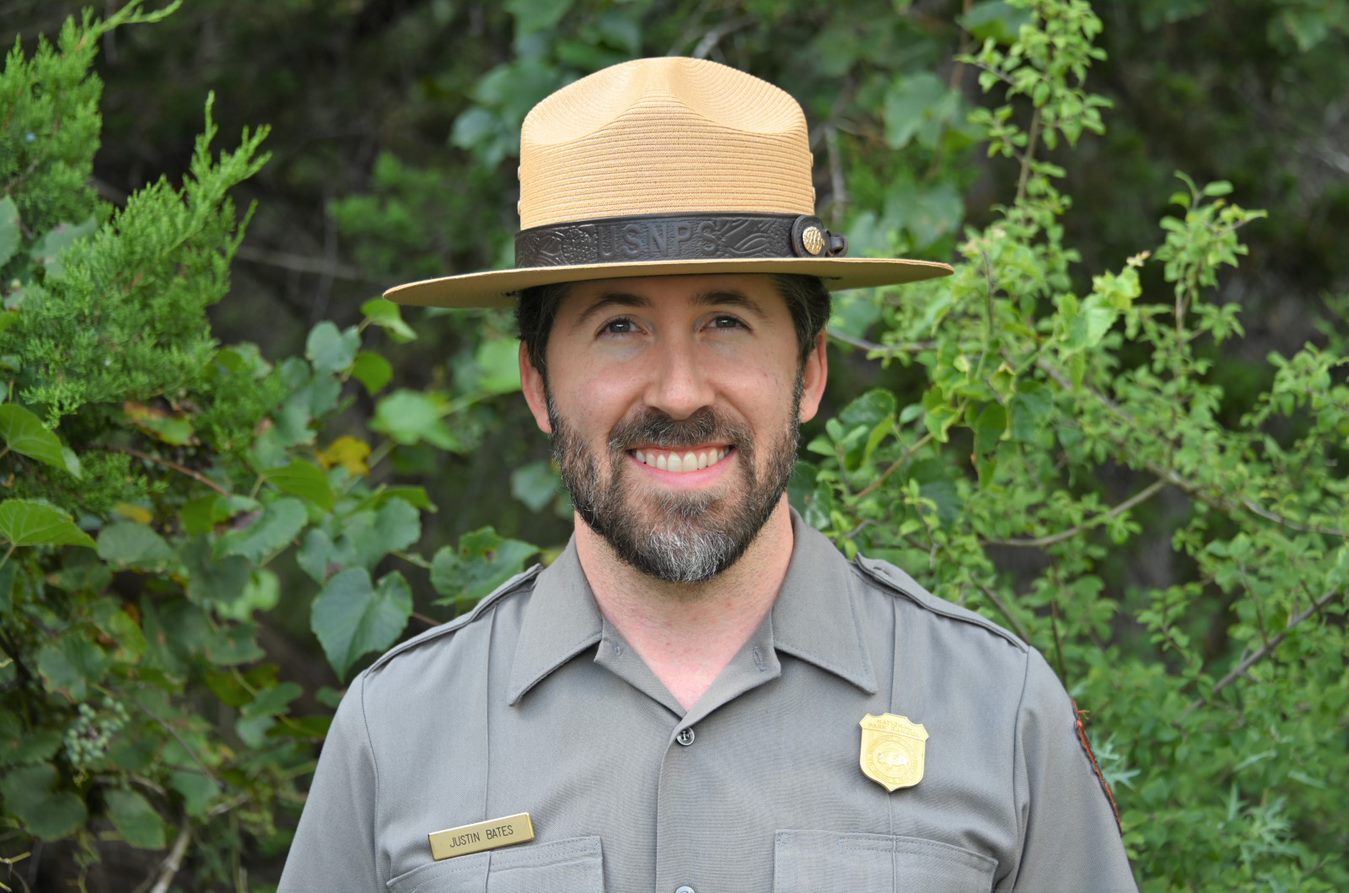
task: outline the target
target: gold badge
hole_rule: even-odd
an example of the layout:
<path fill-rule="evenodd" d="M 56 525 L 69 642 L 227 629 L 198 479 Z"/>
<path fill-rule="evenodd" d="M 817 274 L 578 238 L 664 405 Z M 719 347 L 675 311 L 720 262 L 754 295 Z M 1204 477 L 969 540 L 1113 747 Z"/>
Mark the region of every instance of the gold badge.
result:
<path fill-rule="evenodd" d="M 910 721 L 907 717 L 888 713 L 877 716 L 866 714 L 860 723 L 862 730 L 860 756 L 860 766 L 864 774 L 891 792 L 918 784 L 924 776 L 925 743 L 929 736 L 924 726 Z"/>
<path fill-rule="evenodd" d="M 435 832 L 428 835 L 433 857 L 436 861 L 530 841 L 535 837 L 530 815 L 526 812 L 515 815 L 494 819 Z"/>
<path fill-rule="evenodd" d="M 808 253 L 814 256 L 818 256 L 824 249 L 825 245 L 824 235 L 818 227 L 811 226 L 804 229 L 802 233 L 802 240 L 803 246 Z"/>

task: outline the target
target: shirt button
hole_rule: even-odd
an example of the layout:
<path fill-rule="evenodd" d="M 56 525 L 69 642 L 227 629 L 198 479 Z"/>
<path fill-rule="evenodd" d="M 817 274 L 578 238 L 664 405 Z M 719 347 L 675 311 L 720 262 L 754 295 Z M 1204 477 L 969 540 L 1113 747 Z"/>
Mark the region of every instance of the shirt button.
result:
<path fill-rule="evenodd" d="M 689 746 L 694 742 L 695 738 L 694 730 L 690 727 L 686 727 L 679 731 L 676 737 L 677 743 L 683 746 Z M 694 893 L 692 887 L 682 886 L 675 891 L 675 893 Z"/>
<path fill-rule="evenodd" d="M 677 887 L 674 893 L 697 893 L 691 886 L 686 885 L 682 885 Z"/>

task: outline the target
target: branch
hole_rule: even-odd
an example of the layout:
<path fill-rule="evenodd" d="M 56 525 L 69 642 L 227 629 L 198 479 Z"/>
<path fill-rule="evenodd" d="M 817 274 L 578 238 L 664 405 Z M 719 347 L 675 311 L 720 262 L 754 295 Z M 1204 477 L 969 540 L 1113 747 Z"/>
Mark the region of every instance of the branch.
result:
<path fill-rule="evenodd" d="M 260 249 L 241 244 L 236 251 L 236 257 L 250 262 L 303 273 L 311 273 L 351 281 L 367 283 L 378 281 L 355 268 L 323 258 L 317 258 L 285 252 Z"/>
<path fill-rule="evenodd" d="M 160 465 L 185 475 L 209 487 L 225 497 L 234 495 L 225 488 L 196 471 L 187 467 L 169 460 L 128 447 L 111 446 L 107 449 L 128 454 L 147 462 Z"/>
<path fill-rule="evenodd" d="M 181 829 L 170 851 L 161 866 L 158 878 L 149 893 L 167 893 L 174 878 L 179 871 L 191 837 L 191 826 L 185 815 L 182 820 Z"/>
<path fill-rule="evenodd" d="M 1065 541 L 1118 515 L 1125 512 L 1154 495 L 1166 486 L 1168 482 L 1163 480 L 1157 480 L 1141 491 L 1107 511 L 1069 529 L 1055 534 L 1029 539 L 987 540 L 986 544 L 1032 548 L 1043 548 Z"/>
<path fill-rule="evenodd" d="M 1192 702 L 1187 709 L 1187 714 L 1210 702 L 1220 691 L 1244 676 L 1257 664 L 1270 656 L 1295 628 L 1318 613 L 1324 607 L 1336 598 L 1345 596 L 1344 590 L 1331 590 L 1303 612 L 1290 620 L 1286 627 L 1259 649 L 1246 657 L 1231 671 L 1216 684 L 1207 696 L 1201 697 Z"/>
<path fill-rule="evenodd" d="M 837 219 L 841 218 L 849 200 L 842 165 L 841 154 L 838 143 L 837 130 L 833 125 L 825 127 L 824 131 L 831 187 L 830 214 Z"/>
<path fill-rule="evenodd" d="M 1145 466 L 1160 478 L 1189 494 L 1224 511 L 1232 511 L 1236 508 L 1243 508 L 1258 516 L 1298 532 L 1330 536 L 1342 539 L 1349 539 L 1349 530 L 1331 527 L 1320 527 L 1299 523 L 1267 508 L 1250 497 L 1242 496 L 1235 501 L 1224 496 L 1206 493 L 1202 486 L 1184 477 L 1169 467 L 1145 461 Z M 1133 416 L 1106 395 L 1084 385 L 1081 389 L 1101 403 L 1117 418 L 1136 430 L 1138 426 Z M 1035 364 L 1066 391 L 1079 390 L 1062 372 L 1041 357 Z"/>
<path fill-rule="evenodd" d="M 906 342 L 892 345 L 882 344 L 833 330 L 828 330 L 828 336 L 836 341 L 866 350 L 874 354 L 890 356 L 912 353 L 935 349 L 938 344 L 934 341 Z"/>
<path fill-rule="evenodd" d="M 930 432 L 908 447 L 903 454 L 884 470 L 877 479 L 855 495 L 854 500 L 860 500 L 874 492 L 897 470 L 903 465 L 919 450 L 934 438 Z"/>
<path fill-rule="evenodd" d="M 693 58 L 704 59 L 720 43 L 723 38 L 737 30 L 756 24 L 756 19 L 746 17 L 728 22 L 706 32 L 690 54 Z"/>
<path fill-rule="evenodd" d="M 983 593 L 998 609 L 1013 627 L 1024 643 L 1031 644 L 1031 638 L 1025 627 L 1011 612 L 1008 607 L 995 592 L 989 587 L 979 583 L 979 588 Z"/>
<path fill-rule="evenodd" d="M 1034 157 L 1041 129 L 1041 110 L 1037 107 L 1034 111 L 1031 119 L 1026 150 L 1021 159 L 1021 166 L 1014 205 L 1019 206 L 1024 199 L 1032 162 Z"/>

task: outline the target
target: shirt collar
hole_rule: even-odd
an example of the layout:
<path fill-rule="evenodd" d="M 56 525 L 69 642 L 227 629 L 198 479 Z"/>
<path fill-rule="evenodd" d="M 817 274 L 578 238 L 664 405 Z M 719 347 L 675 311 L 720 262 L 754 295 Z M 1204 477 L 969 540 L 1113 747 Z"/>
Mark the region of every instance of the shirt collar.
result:
<path fill-rule="evenodd" d="M 603 619 L 581 566 L 573 537 L 562 554 L 536 578 L 531 596 L 525 609 L 511 672 L 508 691 L 509 703 L 513 705 L 538 682 L 579 653 L 599 642 L 602 634 Z"/>
<path fill-rule="evenodd" d="M 862 634 L 857 601 L 859 583 L 851 565 L 828 539 L 804 522 L 794 508 L 791 513 L 793 529 L 793 552 L 784 581 L 771 613 L 775 648 L 831 672 L 869 694 L 878 690 L 869 650 Z"/>
<path fill-rule="evenodd" d="M 858 584 L 849 563 L 825 537 L 812 528 L 792 509 L 793 552 L 783 584 L 770 615 L 773 648 L 816 665 L 871 694 L 877 691 L 875 675 L 858 619 L 855 590 Z M 595 647 L 603 635 L 603 619 L 578 559 L 574 536 L 560 557 L 537 577 L 524 615 L 509 682 L 508 697 L 512 705 L 545 677 L 584 650 Z"/>

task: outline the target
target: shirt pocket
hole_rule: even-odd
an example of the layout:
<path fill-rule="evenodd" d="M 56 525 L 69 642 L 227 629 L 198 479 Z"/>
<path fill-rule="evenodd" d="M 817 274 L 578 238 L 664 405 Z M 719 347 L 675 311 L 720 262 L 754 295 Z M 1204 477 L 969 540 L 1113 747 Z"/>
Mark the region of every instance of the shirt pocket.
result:
<path fill-rule="evenodd" d="M 601 841 L 597 836 L 571 838 L 540 844 L 529 844 L 452 858 L 420 866 L 389 881 L 387 886 L 391 893 L 603 893 L 603 867 Z"/>
<path fill-rule="evenodd" d="M 990 893 L 997 862 L 990 857 L 952 845 L 921 838 L 862 833 L 840 833 L 821 831 L 778 831 L 775 836 L 773 893 L 855 893 L 861 891 L 948 893 Z"/>

